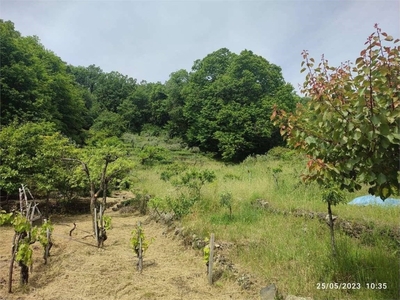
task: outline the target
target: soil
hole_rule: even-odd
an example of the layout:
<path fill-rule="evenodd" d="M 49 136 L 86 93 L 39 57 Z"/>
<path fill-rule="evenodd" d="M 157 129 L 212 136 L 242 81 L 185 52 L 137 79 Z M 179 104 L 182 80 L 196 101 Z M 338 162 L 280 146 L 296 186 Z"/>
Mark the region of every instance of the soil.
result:
<path fill-rule="evenodd" d="M 112 229 L 108 231 L 108 238 L 101 249 L 97 248 L 95 241 L 91 233 L 91 215 L 65 216 L 53 216 L 51 220 L 54 225 L 54 230 L 52 238 L 54 244 L 47 265 L 44 265 L 43 250 L 39 243 L 33 244 L 34 256 L 33 270 L 30 274 L 29 283 L 26 287 L 19 287 L 19 265 L 14 263 L 13 294 L 7 293 L 8 275 L 13 230 L 9 227 L 0 227 L 0 300 L 41 299 L 49 300 L 108 299 L 259 299 L 258 293 L 255 288 L 244 290 L 238 285 L 235 279 L 229 276 L 224 276 L 212 285 L 208 284 L 206 268 L 201 251 L 196 251 L 183 246 L 182 241 L 166 233 L 164 225 L 151 221 L 145 216 L 141 216 L 137 213 L 129 214 L 122 214 L 108 209 L 105 214 L 112 217 Z M 147 238 L 153 240 L 144 256 L 144 266 L 141 274 L 136 269 L 137 259 L 129 245 L 131 232 L 140 220 Z M 75 222 L 77 226 L 70 238 L 69 233 L 73 226 Z"/>

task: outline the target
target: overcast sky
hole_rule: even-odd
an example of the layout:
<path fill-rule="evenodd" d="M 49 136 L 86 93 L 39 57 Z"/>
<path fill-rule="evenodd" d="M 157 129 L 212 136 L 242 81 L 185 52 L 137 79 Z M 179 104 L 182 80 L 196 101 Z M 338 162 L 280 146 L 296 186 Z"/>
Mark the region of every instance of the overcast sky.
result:
<path fill-rule="evenodd" d="M 237 53 L 245 49 L 250 50 L 282 68 L 285 80 L 297 88 L 299 83 L 303 83 L 305 74 L 300 74 L 301 51 L 307 49 L 314 58 L 319 59 L 323 53 L 333 66 L 348 60 L 354 61 L 364 46 L 366 39 L 374 30 L 374 23 L 378 23 L 382 30 L 400 39 L 400 1 L 386 1 L 382 0 L 368 1 L 340 0 L 298 1 L 252 1 L 248 0 L 236 1 L 135 1 L 131 0 L 123 1 L 110 0 L 106 1 L 91 0 L 81 1 L 36 1 L 0 0 L 0 19 L 11 20 L 22 35 L 37 35 L 45 47 L 51 50 L 69 64 L 86 66 L 94 64 L 102 68 L 104 72 L 116 71 L 137 79 L 152 82 L 168 80 L 170 74 L 180 69 L 190 70 L 195 60 L 204 58 L 208 54 L 223 47 Z"/>

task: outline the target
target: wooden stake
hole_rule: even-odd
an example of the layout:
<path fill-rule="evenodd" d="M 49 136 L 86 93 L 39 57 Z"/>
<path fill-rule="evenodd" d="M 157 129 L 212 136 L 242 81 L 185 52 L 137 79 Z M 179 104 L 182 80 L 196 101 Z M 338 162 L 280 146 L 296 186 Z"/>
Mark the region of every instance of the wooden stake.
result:
<path fill-rule="evenodd" d="M 213 267 L 213 261 L 214 243 L 214 233 L 211 233 L 210 242 L 210 250 L 208 270 L 208 280 L 210 285 L 214 284 L 213 283 L 213 271 L 212 273 Z"/>
<path fill-rule="evenodd" d="M 94 213 L 95 225 L 94 223 L 95 227 L 95 233 L 96 243 L 99 245 L 98 227 L 97 218 L 97 210 L 98 209 L 94 208 Z"/>
<path fill-rule="evenodd" d="M 141 230 L 141 224 L 142 223 L 138 222 L 138 239 L 139 243 L 138 256 L 139 261 L 138 262 L 138 269 L 140 273 L 142 272 L 143 264 L 142 247 Z"/>

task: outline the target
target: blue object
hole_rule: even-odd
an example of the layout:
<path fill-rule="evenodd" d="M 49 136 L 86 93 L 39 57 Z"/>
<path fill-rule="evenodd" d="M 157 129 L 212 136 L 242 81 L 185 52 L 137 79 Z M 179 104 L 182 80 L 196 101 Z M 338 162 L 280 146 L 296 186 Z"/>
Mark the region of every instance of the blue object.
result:
<path fill-rule="evenodd" d="M 367 195 L 365 196 L 357 197 L 347 204 L 353 205 L 366 206 L 370 205 L 389 206 L 399 206 L 400 204 L 400 199 L 388 198 L 383 201 L 380 197 L 372 196 L 374 195 Z"/>

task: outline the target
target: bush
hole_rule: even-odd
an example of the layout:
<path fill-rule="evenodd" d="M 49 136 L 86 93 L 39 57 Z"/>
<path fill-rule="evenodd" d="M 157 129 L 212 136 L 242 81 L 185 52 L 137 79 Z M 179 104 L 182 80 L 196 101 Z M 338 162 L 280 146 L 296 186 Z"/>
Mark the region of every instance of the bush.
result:
<path fill-rule="evenodd" d="M 162 129 L 159 127 L 155 125 L 151 124 L 144 124 L 140 133 L 141 136 L 152 136 L 157 137 L 161 135 L 162 133 Z"/>
<path fill-rule="evenodd" d="M 165 148 L 147 145 L 143 148 L 139 154 L 140 162 L 143 165 L 152 165 L 156 162 L 162 162 L 166 163 L 169 162 L 167 153 L 168 153 Z"/>
<path fill-rule="evenodd" d="M 268 151 L 267 156 L 269 159 L 276 160 L 292 160 L 297 154 L 296 150 L 288 149 L 290 148 L 280 147 L 275 147 Z"/>

